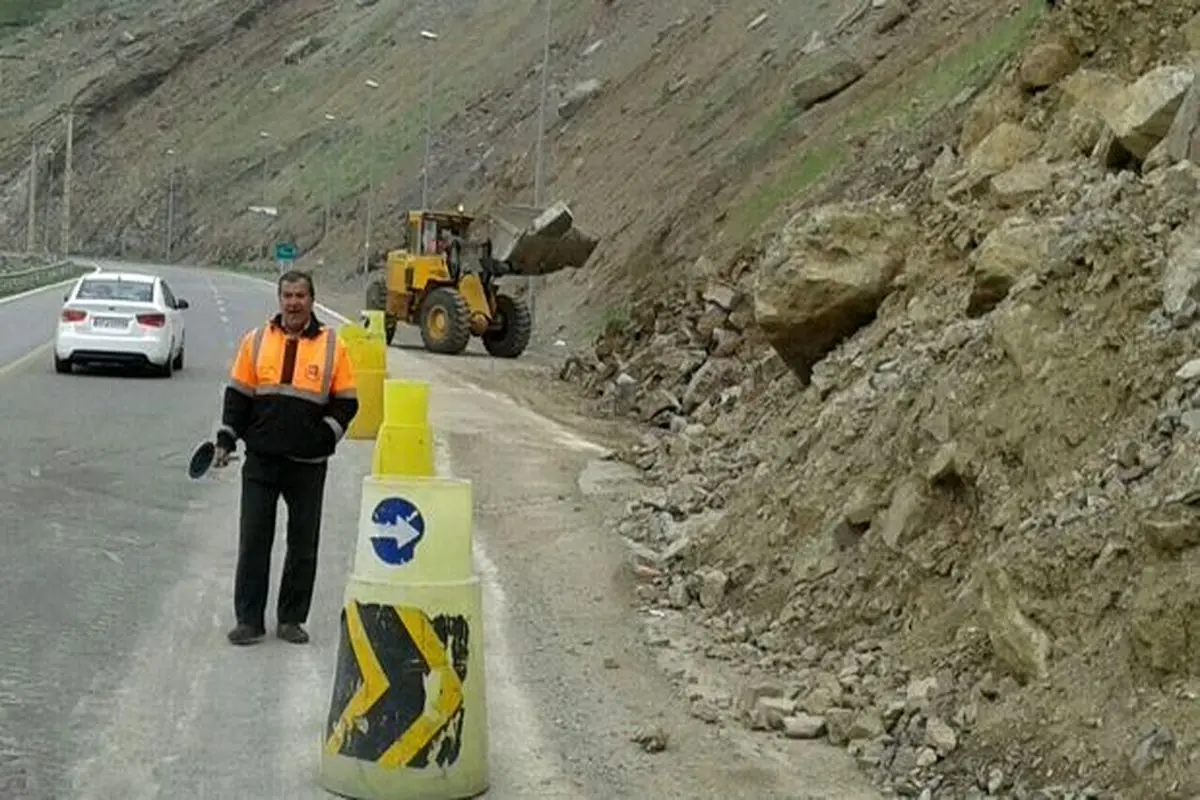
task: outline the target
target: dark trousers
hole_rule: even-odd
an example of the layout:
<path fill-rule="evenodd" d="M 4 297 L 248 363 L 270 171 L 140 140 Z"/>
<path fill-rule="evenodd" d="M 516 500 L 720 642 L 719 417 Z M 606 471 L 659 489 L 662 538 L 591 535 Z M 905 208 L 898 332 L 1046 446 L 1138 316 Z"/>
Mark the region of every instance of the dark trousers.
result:
<path fill-rule="evenodd" d="M 274 541 L 279 498 L 283 499 L 288 508 L 286 554 L 277 605 L 277 623 L 306 623 L 310 609 L 316 573 L 321 516 L 327 463 L 306 463 L 248 453 L 243 464 L 238 562 L 236 568 L 234 604 L 237 622 L 265 631 L 265 610 L 269 587 L 271 557 Z"/>

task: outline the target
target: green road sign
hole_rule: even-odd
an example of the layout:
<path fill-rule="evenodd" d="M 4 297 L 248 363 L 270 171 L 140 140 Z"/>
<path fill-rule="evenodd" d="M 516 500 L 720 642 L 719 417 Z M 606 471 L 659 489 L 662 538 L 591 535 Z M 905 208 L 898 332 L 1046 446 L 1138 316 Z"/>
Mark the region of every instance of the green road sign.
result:
<path fill-rule="evenodd" d="M 275 244 L 275 257 L 277 261 L 294 261 L 298 255 L 298 251 L 295 245 L 287 242 Z"/>

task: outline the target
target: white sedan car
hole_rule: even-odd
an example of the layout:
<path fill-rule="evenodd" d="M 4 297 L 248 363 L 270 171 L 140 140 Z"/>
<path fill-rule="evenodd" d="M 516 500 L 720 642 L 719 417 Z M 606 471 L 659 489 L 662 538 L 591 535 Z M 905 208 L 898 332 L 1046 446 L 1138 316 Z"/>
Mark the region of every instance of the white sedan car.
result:
<path fill-rule="evenodd" d="M 155 275 L 125 272 L 95 272 L 80 278 L 65 297 L 56 332 L 54 362 L 57 373 L 70 373 L 75 364 L 105 363 L 148 368 L 165 377 L 182 368 L 184 360 L 185 326 L 182 311 L 190 306 L 186 300 L 176 298 L 165 280 Z"/>

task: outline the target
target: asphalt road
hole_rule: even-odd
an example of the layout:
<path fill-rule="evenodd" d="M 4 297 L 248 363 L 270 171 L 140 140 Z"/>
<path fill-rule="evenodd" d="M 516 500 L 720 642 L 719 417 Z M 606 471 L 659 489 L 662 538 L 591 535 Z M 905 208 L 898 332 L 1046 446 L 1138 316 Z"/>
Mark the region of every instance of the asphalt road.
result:
<path fill-rule="evenodd" d="M 330 469 L 310 646 L 298 647 L 272 639 L 252 649 L 227 645 L 236 543 L 237 469 L 192 482 L 184 474 L 189 453 L 216 426 L 222 385 L 239 335 L 274 312 L 274 293 L 260 281 L 213 272 L 157 268 L 187 300 L 187 365 L 171 379 L 110 374 L 56 375 L 48 348 L 63 291 L 51 290 L 0 305 L 0 453 L 0 519 L 4 519 L 0 599 L 0 794 L 4 800 L 258 800 L 324 798 L 315 777 L 336 660 L 338 616 L 357 532 L 361 476 L 369 470 L 370 443 L 345 442 Z M 597 465 L 598 448 L 530 411 L 439 368 L 436 359 L 392 350 L 392 372 L 431 381 L 443 466 L 476 483 L 477 565 L 484 583 L 491 798 L 874 798 L 840 751 L 801 742 L 773 749 L 735 730 L 706 726 L 688 716 L 686 700 L 667 683 L 644 644 L 620 576 L 621 552 L 604 516 L 614 509 L 586 496 L 577 478 Z M 660 726 L 672 737 L 665 753 L 646 753 L 629 740 L 639 726 Z M 284 550 L 279 536 L 272 579 L 277 580 Z"/>
<path fill-rule="evenodd" d="M 151 797 L 158 785 L 169 795 L 201 797 L 235 796 L 204 790 L 207 768 L 226 781 L 231 763 L 196 764 L 178 756 L 195 727 L 187 722 L 219 698 L 244 698 L 248 716 L 286 719 L 277 706 L 286 695 L 280 684 L 305 658 L 286 660 L 274 644 L 236 660 L 221 636 L 230 622 L 230 577 L 234 553 L 237 489 L 235 472 L 201 482 L 188 481 L 184 468 L 192 447 L 212 433 L 219 413 L 220 391 L 238 336 L 273 312 L 271 289 L 236 276 L 163 269 L 178 295 L 189 300 L 186 368 L 170 379 L 108 373 L 56 375 L 48 347 L 64 290 L 56 288 L 0 305 L 0 366 L 0 399 L 5 423 L 0 429 L 0 518 L 4 519 L 4 567 L 0 572 L 0 623 L 3 658 L 0 662 L 0 796 L 7 798 Z M 155 758 L 113 775 L 105 751 L 131 747 L 154 730 L 135 716 L 144 711 L 153 719 L 171 720 L 170 736 L 157 736 Z M 264 672 L 244 666 L 271 662 L 275 673 L 263 687 Z M 261 752 L 250 746 L 243 757 L 261 763 Z M 257 786 L 243 777 L 237 796 Z M 233 719 L 229 741 L 240 738 Z M 98 753 L 106 766 L 93 768 Z M 330 533 L 352 536 L 351 528 Z"/>

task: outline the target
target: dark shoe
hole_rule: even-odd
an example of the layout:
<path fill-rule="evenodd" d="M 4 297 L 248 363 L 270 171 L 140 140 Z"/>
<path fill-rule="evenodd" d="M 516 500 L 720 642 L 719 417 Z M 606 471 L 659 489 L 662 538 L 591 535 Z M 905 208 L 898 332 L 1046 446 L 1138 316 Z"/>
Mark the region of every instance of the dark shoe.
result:
<path fill-rule="evenodd" d="M 235 645 L 250 645 L 260 642 L 265 636 L 265 630 L 242 624 L 239 624 L 227 634 L 228 641 Z"/>
<path fill-rule="evenodd" d="M 281 639 L 293 644 L 305 644 L 309 642 L 309 636 L 301 625 L 293 623 L 283 623 L 278 626 L 277 636 Z"/>

